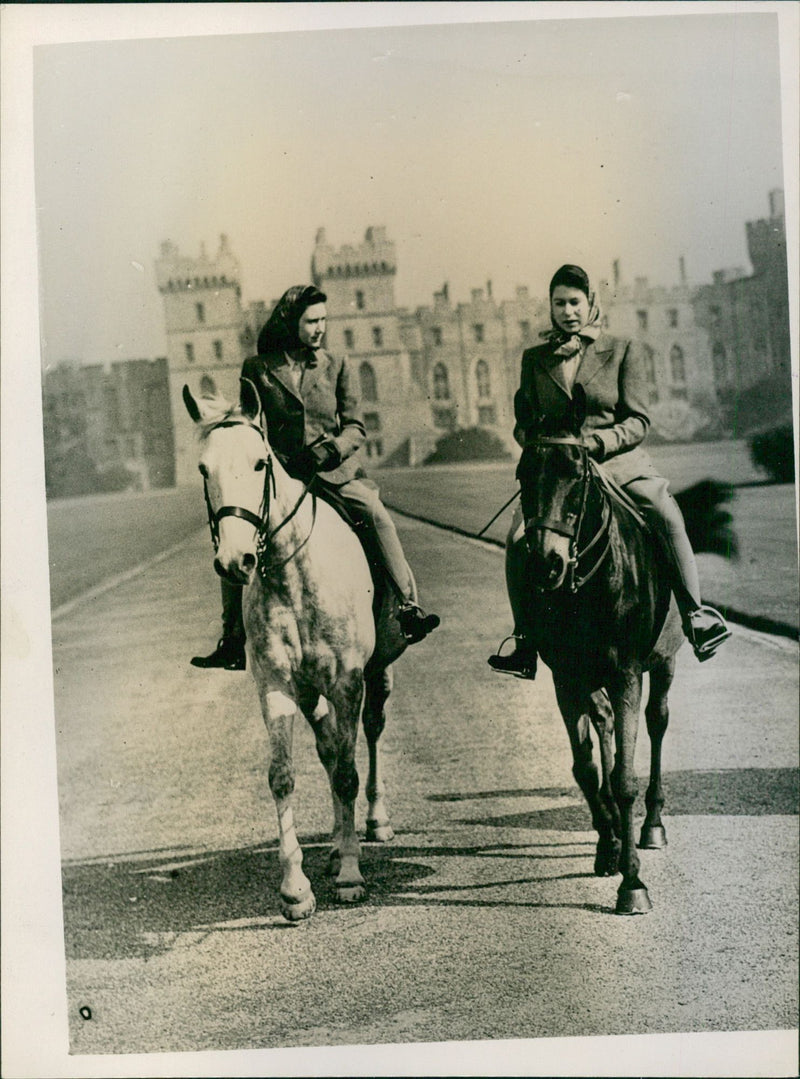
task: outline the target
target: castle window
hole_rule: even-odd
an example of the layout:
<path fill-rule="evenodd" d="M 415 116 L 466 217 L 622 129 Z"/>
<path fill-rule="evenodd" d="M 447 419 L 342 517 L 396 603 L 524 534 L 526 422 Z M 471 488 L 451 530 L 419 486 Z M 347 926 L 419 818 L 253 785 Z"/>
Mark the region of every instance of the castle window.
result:
<path fill-rule="evenodd" d="M 381 430 L 380 415 L 376 412 L 365 412 L 363 415 L 363 419 L 365 431 L 369 434 L 375 433 Z"/>
<path fill-rule="evenodd" d="M 354 334 L 352 329 L 348 328 L 344 330 L 344 343 L 346 348 L 351 349 L 354 347 Z"/>
<path fill-rule="evenodd" d="M 688 392 L 686 387 L 677 387 L 673 386 L 670 390 L 670 398 L 677 400 L 688 400 Z"/>
<path fill-rule="evenodd" d="M 223 357 L 223 346 L 222 341 L 218 340 L 214 340 L 213 345 L 214 355 L 217 360 L 221 360 Z"/>
<path fill-rule="evenodd" d="M 377 457 L 381 457 L 383 454 L 383 443 L 381 439 L 369 439 L 366 444 L 366 450 L 368 458 Z"/>
<path fill-rule="evenodd" d="M 201 303 L 196 303 L 195 307 L 197 320 L 201 323 L 205 322 L 205 314 L 204 305 Z"/>
<path fill-rule="evenodd" d="M 716 305 L 712 305 L 709 309 L 709 314 L 711 325 L 714 327 L 720 324 L 721 314 L 720 307 Z"/>
<path fill-rule="evenodd" d="M 641 331 L 646 331 L 648 327 L 648 311 L 641 309 L 636 312 L 637 315 L 638 327 Z"/>
<path fill-rule="evenodd" d="M 678 328 L 678 310 L 673 308 L 667 309 L 667 323 L 670 328 Z"/>
<path fill-rule="evenodd" d="M 727 363 L 725 346 L 720 342 L 716 342 L 713 347 L 712 356 L 714 378 L 717 383 L 722 383 L 726 381 L 727 377 Z"/>
<path fill-rule="evenodd" d="M 680 346 L 676 344 L 672 348 L 670 352 L 670 364 L 672 380 L 673 383 L 686 383 L 686 377 L 684 353 Z"/>
<path fill-rule="evenodd" d="M 442 335 L 442 329 L 437 326 L 431 328 L 431 333 L 433 345 L 436 347 L 441 347 L 443 338 Z"/>
<path fill-rule="evenodd" d="M 657 389 L 651 388 L 649 391 L 648 399 L 650 404 L 654 404 L 658 402 L 659 398 L 659 394 Z"/>
<path fill-rule="evenodd" d="M 376 347 L 382 347 L 383 343 L 383 337 L 382 328 L 378 326 L 372 328 L 373 345 Z"/>
<path fill-rule="evenodd" d="M 649 345 L 644 345 L 644 365 L 646 380 L 652 385 L 656 383 L 655 365 L 655 361 L 653 349 Z"/>
<path fill-rule="evenodd" d="M 520 335 L 523 341 L 529 339 L 530 335 L 530 322 L 527 320 L 521 320 L 519 323 L 519 327 Z"/>
<path fill-rule="evenodd" d="M 484 340 L 484 324 L 474 324 L 473 327 L 474 340 L 478 343 L 482 343 Z"/>
<path fill-rule="evenodd" d="M 491 397 L 491 384 L 489 368 L 485 360 L 480 359 L 476 365 L 476 372 L 477 394 L 479 398 L 486 399 Z"/>
<path fill-rule="evenodd" d="M 365 302 L 364 295 L 363 291 L 358 290 L 355 294 L 356 307 L 360 310 L 364 310 Z"/>
<path fill-rule="evenodd" d="M 186 342 L 184 345 L 185 357 L 186 361 L 190 363 L 194 362 L 195 357 L 193 344 L 190 342 Z"/>
<path fill-rule="evenodd" d="M 440 363 L 435 365 L 433 372 L 433 382 L 434 398 L 437 400 L 444 400 L 449 399 L 450 395 L 448 370 L 444 364 Z"/>
<path fill-rule="evenodd" d="M 481 426 L 495 426 L 497 421 L 496 418 L 496 409 L 494 405 L 483 405 L 478 407 L 478 424 Z"/>
<path fill-rule="evenodd" d="M 365 362 L 360 365 L 359 374 L 361 397 L 365 402 L 376 402 L 378 398 L 376 377 L 374 369 L 371 364 Z"/>

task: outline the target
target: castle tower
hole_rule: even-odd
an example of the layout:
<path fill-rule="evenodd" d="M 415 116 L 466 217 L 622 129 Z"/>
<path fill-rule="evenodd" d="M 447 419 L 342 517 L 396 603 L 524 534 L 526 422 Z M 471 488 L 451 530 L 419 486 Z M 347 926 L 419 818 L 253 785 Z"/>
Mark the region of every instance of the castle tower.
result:
<path fill-rule="evenodd" d="M 424 424 L 423 389 L 413 375 L 410 355 L 401 331 L 401 323 L 395 303 L 394 280 L 397 270 L 395 244 L 387 238 L 385 227 L 368 227 L 362 243 L 334 249 L 327 241 L 325 229 L 318 229 L 311 264 L 312 281 L 327 295 L 327 321 L 326 346 L 331 352 L 347 354 L 358 374 L 360 398 L 367 435 L 366 455 L 375 465 L 390 456 Z"/>
<path fill-rule="evenodd" d="M 203 245 L 198 258 L 182 256 L 177 246 L 168 241 L 162 243 L 156 269 L 158 287 L 164 301 L 171 404 L 175 431 L 176 484 L 194 482 L 197 463 L 191 423 L 182 400 L 183 385 L 188 383 L 194 394 L 198 393 L 203 375 L 211 375 L 221 392 L 231 401 L 238 400 L 240 369 L 249 343 L 245 317 L 241 307 L 240 273 L 238 263 L 228 247 L 227 237 L 222 234 L 216 256 L 209 260 Z"/>

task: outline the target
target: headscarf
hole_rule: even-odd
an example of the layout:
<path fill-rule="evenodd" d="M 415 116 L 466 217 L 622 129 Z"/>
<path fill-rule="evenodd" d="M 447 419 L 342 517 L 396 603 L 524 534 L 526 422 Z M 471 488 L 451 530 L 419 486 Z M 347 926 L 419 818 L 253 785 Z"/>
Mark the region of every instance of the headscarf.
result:
<path fill-rule="evenodd" d="M 325 303 L 327 296 L 314 285 L 296 285 L 287 289 L 276 305 L 266 323 L 260 331 L 257 344 L 257 351 L 259 355 L 296 349 L 302 346 L 298 333 L 300 319 L 307 308 L 318 303 Z"/>
<path fill-rule="evenodd" d="M 578 333 L 568 334 L 557 325 L 551 314 L 552 327 L 539 335 L 551 343 L 553 355 L 565 360 L 576 356 L 582 349 L 587 341 L 595 341 L 601 332 L 601 313 L 595 293 L 591 291 L 588 275 L 580 266 L 565 264 L 558 269 L 551 280 L 549 288 L 549 295 L 552 302 L 553 291 L 560 285 L 581 290 L 587 297 L 590 304 L 590 310 L 587 322 Z"/>

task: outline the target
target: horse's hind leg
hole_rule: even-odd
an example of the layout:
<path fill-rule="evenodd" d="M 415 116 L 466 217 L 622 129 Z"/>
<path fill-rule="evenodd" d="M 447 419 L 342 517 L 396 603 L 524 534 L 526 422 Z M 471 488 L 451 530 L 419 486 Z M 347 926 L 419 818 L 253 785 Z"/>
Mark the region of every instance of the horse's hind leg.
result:
<path fill-rule="evenodd" d="M 302 853 L 296 834 L 293 813 L 292 797 L 295 780 L 292 756 L 292 737 L 296 704 L 287 694 L 274 690 L 260 692 L 263 713 L 269 736 L 272 754 L 269 771 L 269 781 L 277 811 L 279 835 L 279 859 L 282 871 L 280 889 L 281 911 L 288 920 L 297 921 L 309 917 L 316 908 L 316 901 L 309 881 L 302 868 Z"/>
<path fill-rule="evenodd" d="M 573 759 L 573 775 L 585 798 L 591 812 L 593 825 L 598 834 L 594 871 L 599 876 L 612 875 L 617 872 L 620 849 L 619 820 L 610 788 L 610 775 L 613 753 L 613 713 L 603 692 L 589 697 L 577 690 L 572 682 L 555 680 L 557 699 L 570 741 Z M 592 754 L 590 722 L 594 723 L 598 734 L 603 775 L 602 785 Z"/>
<path fill-rule="evenodd" d="M 355 902 L 364 897 L 364 880 L 359 868 L 360 846 L 355 825 L 355 806 L 359 783 L 355 760 L 355 746 L 364 697 L 364 678 L 362 670 L 352 670 L 339 679 L 330 694 L 330 700 L 335 710 L 337 743 L 332 788 L 341 805 L 340 869 L 336 877 L 337 898 L 343 902 Z"/>
<path fill-rule="evenodd" d="M 395 838 L 386 808 L 381 759 L 379 749 L 379 738 L 386 724 L 385 705 L 392 690 L 393 678 L 391 667 L 368 673 L 366 680 L 363 722 L 369 757 L 369 770 L 366 785 L 367 806 L 366 827 L 366 840 L 376 842 L 387 842 Z"/>
<path fill-rule="evenodd" d="M 651 670 L 649 695 L 645 713 L 651 749 L 650 778 L 645 797 L 646 814 L 640 834 L 639 847 L 643 849 L 662 849 L 667 843 L 666 834 L 661 817 L 664 800 L 661 775 L 661 755 L 663 739 L 668 725 L 668 694 L 674 675 L 675 657 L 667 657 Z"/>

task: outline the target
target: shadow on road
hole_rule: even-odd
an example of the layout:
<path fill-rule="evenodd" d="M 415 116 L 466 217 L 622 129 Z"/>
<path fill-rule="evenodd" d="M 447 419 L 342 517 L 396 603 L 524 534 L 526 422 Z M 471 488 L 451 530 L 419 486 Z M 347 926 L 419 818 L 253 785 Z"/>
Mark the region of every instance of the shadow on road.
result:
<path fill-rule="evenodd" d="M 159 955 L 171 949 L 181 934 L 201 934 L 228 929 L 281 929 L 287 926 L 277 915 L 277 892 L 280 879 L 276 844 L 236 850 L 181 854 L 153 851 L 122 862 L 65 863 L 62 870 L 66 947 L 68 959 L 113 959 Z M 518 897 L 515 887 L 592 877 L 591 870 L 550 874 L 545 867 L 557 859 L 590 859 L 593 842 L 568 841 L 538 844 L 501 842 L 456 846 L 432 843 L 428 845 L 365 845 L 362 867 L 369 886 L 365 907 L 424 905 L 568 907 L 609 915 L 612 909 L 589 903 L 543 902 Z M 790 815 L 798 813 L 798 771 L 793 769 L 747 769 L 704 772 L 676 772 L 666 776 L 669 815 Z M 591 832 L 589 813 L 582 803 L 515 814 L 488 815 L 465 822 L 472 825 L 568 832 Z M 327 873 L 328 836 L 303 837 L 304 865 L 314 886 L 320 911 L 338 908 Z M 473 872 L 472 881 L 453 883 L 458 861 L 471 858 L 525 861 L 541 867 L 545 873 L 501 878 Z M 431 795 L 433 801 L 461 801 L 549 795 L 576 795 L 574 790 L 547 789 L 443 794 Z M 444 859 L 439 870 L 428 864 L 431 858 Z M 499 895 L 482 898 L 485 890 L 501 890 Z M 423 883 L 434 874 L 440 877 L 436 883 Z"/>

